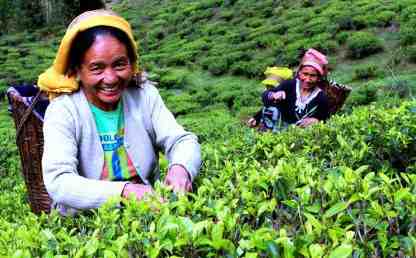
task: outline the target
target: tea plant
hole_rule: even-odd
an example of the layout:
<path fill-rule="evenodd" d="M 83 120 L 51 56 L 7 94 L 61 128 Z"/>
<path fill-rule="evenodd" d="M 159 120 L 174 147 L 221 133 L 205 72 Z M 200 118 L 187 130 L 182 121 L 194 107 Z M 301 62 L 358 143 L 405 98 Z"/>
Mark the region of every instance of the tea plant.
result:
<path fill-rule="evenodd" d="M 185 195 L 172 193 L 159 182 L 155 184 L 156 193 L 167 201 L 160 204 L 155 198 L 140 202 L 115 199 L 96 210 L 80 213 L 73 217 L 63 217 L 56 213 L 37 216 L 30 212 L 16 147 L 14 127 L 5 102 L 0 102 L 0 188 L 0 257 L 312 257 L 416 257 L 416 114 L 414 65 L 393 50 L 399 48 L 412 59 L 415 0 L 386 1 L 358 0 L 352 4 L 347 1 L 239 1 L 232 0 L 184 1 L 152 1 L 128 0 L 113 7 L 132 23 L 139 44 L 140 68 L 149 72 L 149 78 L 156 82 L 162 96 L 181 124 L 198 136 L 202 146 L 203 166 L 194 183 L 194 192 Z M 301 54 L 307 47 L 315 47 L 329 55 L 333 77 L 354 87 L 344 109 L 327 122 L 303 129 L 292 126 L 278 134 L 261 134 L 242 125 L 243 121 L 261 107 L 260 95 L 263 89 L 260 83 L 265 67 L 276 64 L 296 67 Z M 0 38 L 0 91 L 12 84 L 36 81 L 38 74 L 51 64 L 64 29 L 60 27 L 46 27 L 38 31 L 5 35 Z M 392 35 L 399 30 L 399 37 L 377 39 L 387 31 Z M 168 163 L 161 157 L 162 168 L 166 169 Z"/>
<path fill-rule="evenodd" d="M 370 33 L 366 32 L 357 32 L 352 34 L 350 38 L 347 41 L 348 51 L 349 49 L 349 55 L 354 58 L 362 58 L 378 52 L 382 51 L 383 48 L 382 43 L 376 36 Z"/>
<path fill-rule="evenodd" d="M 0 181 L 3 188 L 7 190 L 0 200 L 1 209 L 0 238 L 0 254 L 4 256 L 55 256 L 59 255 L 83 257 L 98 256 L 113 257 L 117 255 L 124 257 L 133 256 L 157 257 L 174 256 L 198 257 L 217 256 L 250 257 L 254 256 L 291 257 L 337 257 L 341 254 L 356 257 L 399 255 L 414 256 L 416 251 L 416 242 L 414 237 L 416 213 L 415 182 L 416 142 L 414 136 L 416 132 L 416 102 L 403 102 L 400 107 L 384 110 L 371 106 L 354 109 L 351 115 L 334 117 L 328 124 L 319 124 L 305 130 L 292 127 L 280 134 L 256 134 L 251 129 L 233 130 L 231 134 L 216 141 L 203 141 L 204 164 L 194 192 L 186 195 L 174 195 L 157 182 L 156 191 L 168 201 L 161 204 L 155 199 L 141 202 L 123 201 L 124 209 L 114 207 L 120 199 L 111 201 L 100 209 L 73 217 L 62 217 L 55 213 L 38 217 L 30 213 L 24 195 L 25 188 L 17 167 L 9 167 L 8 177 Z M 187 125 L 197 133 L 201 130 L 196 123 Z"/>

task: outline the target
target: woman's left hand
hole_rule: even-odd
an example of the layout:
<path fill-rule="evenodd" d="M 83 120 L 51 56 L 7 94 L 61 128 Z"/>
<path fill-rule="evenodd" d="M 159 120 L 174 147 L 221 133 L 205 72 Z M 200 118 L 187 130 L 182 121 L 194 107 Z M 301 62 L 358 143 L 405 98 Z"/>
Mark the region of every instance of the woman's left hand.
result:
<path fill-rule="evenodd" d="M 303 119 L 298 121 L 296 124 L 301 127 L 303 128 L 307 127 L 311 125 L 319 122 L 319 120 L 315 118 L 311 117 L 306 117 L 308 118 L 303 118 Z"/>
<path fill-rule="evenodd" d="M 179 165 L 174 165 L 172 166 L 171 166 L 164 181 L 164 183 L 172 187 L 172 190 L 176 192 L 183 192 L 188 191 L 188 192 L 192 191 L 192 183 L 189 175 L 185 168 Z"/>

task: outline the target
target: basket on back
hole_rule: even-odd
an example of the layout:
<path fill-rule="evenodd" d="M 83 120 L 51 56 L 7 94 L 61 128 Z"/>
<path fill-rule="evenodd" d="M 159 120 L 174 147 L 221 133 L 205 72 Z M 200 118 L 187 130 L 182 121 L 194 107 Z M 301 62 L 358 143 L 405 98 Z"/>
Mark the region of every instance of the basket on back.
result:
<path fill-rule="evenodd" d="M 50 213 L 50 208 L 51 200 L 45 188 L 43 180 L 41 162 L 43 150 L 43 133 L 42 129 L 43 125 L 43 113 L 37 110 L 46 108 L 47 104 L 45 101 L 39 101 L 40 94 L 29 96 L 22 96 L 17 89 L 13 87 L 8 90 L 7 95 L 11 106 L 12 114 L 16 127 L 16 141 L 19 151 L 21 162 L 22 171 L 27 189 L 30 205 L 33 212 L 39 215 L 41 212 Z M 24 86 L 29 87 L 35 88 L 32 86 Z"/>
<path fill-rule="evenodd" d="M 341 84 L 338 83 L 333 80 L 328 80 L 330 81 L 325 81 L 325 83 L 321 84 L 320 88 L 326 93 L 328 99 L 329 105 L 329 111 L 330 115 L 332 115 L 339 111 L 342 107 L 345 102 L 346 99 L 350 93 L 352 89 L 349 87 L 345 85 Z"/>

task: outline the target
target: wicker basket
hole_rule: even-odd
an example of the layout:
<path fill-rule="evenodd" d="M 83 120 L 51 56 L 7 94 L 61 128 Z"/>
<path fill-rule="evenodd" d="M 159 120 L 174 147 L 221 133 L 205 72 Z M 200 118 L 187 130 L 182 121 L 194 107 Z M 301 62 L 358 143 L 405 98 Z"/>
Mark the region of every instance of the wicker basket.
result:
<path fill-rule="evenodd" d="M 345 102 L 346 99 L 350 93 L 352 89 L 346 85 L 340 84 L 332 80 L 328 80 L 330 81 L 325 81 L 325 82 L 321 87 L 321 88 L 326 94 L 328 98 L 329 110 L 330 115 L 332 115 L 339 111 L 342 107 Z"/>
<path fill-rule="evenodd" d="M 16 128 L 16 141 L 20 154 L 22 171 L 27 189 L 30 205 L 32 210 L 35 214 L 39 214 L 42 212 L 49 213 L 50 211 L 51 200 L 45 188 L 43 179 L 41 162 L 43 150 L 43 122 L 40 117 L 36 116 L 32 109 L 36 103 L 37 95 L 32 106 L 28 106 L 23 100 L 23 98 L 14 92 L 9 92 L 8 96 L 12 109 L 12 113 Z"/>

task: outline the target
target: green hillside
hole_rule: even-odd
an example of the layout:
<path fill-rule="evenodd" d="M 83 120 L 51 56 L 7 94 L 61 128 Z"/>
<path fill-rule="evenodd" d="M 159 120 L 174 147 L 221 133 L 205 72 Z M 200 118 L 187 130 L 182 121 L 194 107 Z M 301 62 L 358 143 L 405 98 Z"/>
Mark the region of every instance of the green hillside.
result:
<path fill-rule="evenodd" d="M 57 214 L 37 216 L 30 212 L 16 148 L 13 123 L 7 112 L 7 103 L 0 102 L 0 186 L 3 192 L 0 198 L 0 257 L 312 257 L 416 257 L 416 57 L 416 0 L 261 0 L 212 0 L 194 1 L 160 0 L 156 1 L 124 0 L 112 7 L 131 22 L 139 45 L 140 65 L 158 85 L 161 95 L 181 124 L 198 135 L 202 146 L 204 163 L 192 194 L 177 197 L 158 183 L 155 190 L 168 201 L 162 204 L 148 201 L 138 203 L 123 201 L 124 209 L 115 208 L 116 199 L 98 210 L 64 219 Z M 327 122 L 305 129 L 293 127 L 279 134 L 261 134 L 244 126 L 241 122 L 260 108 L 261 81 L 266 66 L 281 65 L 296 68 L 299 57 L 309 47 L 316 48 L 330 56 L 331 78 L 351 86 L 353 90 L 342 111 Z M 35 82 L 38 75 L 50 65 L 65 29 L 56 25 L 35 31 L 4 35 L 0 38 L 0 91 L 6 90 L 8 85 Z"/>

